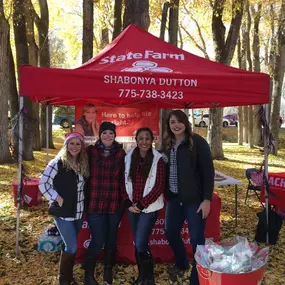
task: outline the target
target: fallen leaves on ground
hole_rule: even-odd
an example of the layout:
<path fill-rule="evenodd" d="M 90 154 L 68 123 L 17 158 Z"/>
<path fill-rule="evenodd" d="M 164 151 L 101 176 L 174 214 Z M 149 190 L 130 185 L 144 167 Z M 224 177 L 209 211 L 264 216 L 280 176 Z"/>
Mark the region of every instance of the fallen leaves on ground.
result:
<path fill-rule="evenodd" d="M 16 212 L 11 191 L 11 181 L 17 178 L 17 163 L 8 165 L 0 165 L 0 285 L 50 285 L 57 284 L 57 278 L 59 253 L 38 253 L 37 248 L 38 238 L 43 228 L 52 222 L 51 218 L 47 216 L 46 203 L 30 208 L 21 210 L 20 227 L 20 257 L 16 260 L 15 255 L 16 227 Z M 222 198 L 221 223 L 221 240 L 234 240 L 236 235 L 244 236 L 253 241 L 257 222 L 256 213 L 262 210 L 261 206 L 254 195 L 249 197 L 247 204 L 244 203 L 246 188 L 246 182 L 244 173 L 246 168 L 258 166 L 263 159 L 262 154 L 258 148 L 250 149 L 230 143 L 225 143 L 224 148 L 226 160 L 222 161 L 215 161 L 215 166 L 217 170 L 244 182 L 238 188 L 238 226 L 234 228 L 234 187 L 225 187 L 215 188 L 215 192 Z M 285 227 L 283 224 L 277 245 L 270 247 L 270 257 L 265 275 L 264 284 L 283 285 L 285 281 Z M 126 285 L 131 283 L 137 275 L 137 267 L 132 265 L 115 265 L 115 285 L 121 284 Z M 189 284 L 189 270 L 175 282 L 169 280 L 167 269 L 169 265 L 157 264 L 155 267 L 156 285 L 174 284 Z M 46 158 L 45 151 L 35 152 L 35 160 L 30 162 L 24 162 L 24 168 L 28 176 L 38 176 L 45 166 Z M 285 150 L 281 149 L 278 157 L 270 156 L 269 161 L 269 171 L 276 172 L 285 171 Z M 83 277 L 84 271 L 78 264 L 75 268 L 75 276 L 79 284 L 83 284 Z M 98 264 L 96 272 L 98 279 L 102 283 L 102 264 Z M 59 149 L 63 140 L 56 140 L 55 146 Z M 54 156 L 59 150 L 50 150 L 50 155 Z"/>

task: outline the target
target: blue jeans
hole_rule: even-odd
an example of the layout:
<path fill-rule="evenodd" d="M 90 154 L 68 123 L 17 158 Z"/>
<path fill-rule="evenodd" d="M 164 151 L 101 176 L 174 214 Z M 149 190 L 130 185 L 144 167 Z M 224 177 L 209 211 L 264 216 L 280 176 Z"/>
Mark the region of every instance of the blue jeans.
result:
<path fill-rule="evenodd" d="M 117 233 L 120 222 L 124 212 L 125 211 L 121 210 L 113 214 L 109 214 L 99 213 L 88 214 L 87 219 L 91 234 L 91 241 L 87 250 L 86 256 L 89 258 L 96 258 L 99 254 L 104 245 L 104 249 L 111 250 L 116 250 Z"/>
<path fill-rule="evenodd" d="M 169 244 L 173 251 L 176 261 L 176 266 L 181 269 L 184 269 L 188 268 L 189 264 L 184 244 L 180 235 L 181 230 L 185 219 L 187 219 L 190 236 L 190 242 L 192 246 L 194 255 L 196 251 L 197 245 L 201 245 L 205 244 L 204 229 L 205 231 L 205 219 L 202 219 L 202 212 L 196 213 L 200 205 L 188 205 L 180 203 L 179 197 L 175 199 L 168 201 L 166 208 L 165 226 L 166 234 Z M 193 258 L 193 266 L 191 274 L 191 284 L 194 285 L 199 284 L 198 277 L 197 269 L 196 269 L 194 257 Z"/>
<path fill-rule="evenodd" d="M 147 251 L 148 249 L 148 244 L 149 238 L 158 216 L 158 211 L 147 213 L 142 212 L 138 214 L 133 213 L 129 211 L 128 212 L 129 219 L 131 226 L 134 239 L 135 247 L 138 253 L 143 253 Z"/>
<path fill-rule="evenodd" d="M 67 221 L 62 219 L 58 217 L 54 217 L 54 220 L 65 246 L 64 251 L 70 254 L 75 254 L 77 249 L 77 238 L 82 226 L 82 219 L 80 219 L 73 221 Z"/>

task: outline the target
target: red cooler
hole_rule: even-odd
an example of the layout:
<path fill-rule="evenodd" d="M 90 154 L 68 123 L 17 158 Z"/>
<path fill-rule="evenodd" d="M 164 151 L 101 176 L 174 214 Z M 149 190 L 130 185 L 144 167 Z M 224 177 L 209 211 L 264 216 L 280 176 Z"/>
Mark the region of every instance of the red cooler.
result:
<path fill-rule="evenodd" d="M 24 206 L 31 207 L 40 204 L 42 200 L 42 196 L 38 188 L 39 182 L 39 178 L 35 177 L 27 177 L 23 180 L 21 205 Z M 12 186 L 14 201 L 15 206 L 17 206 L 17 196 L 18 180 L 14 180 L 12 183 Z"/>

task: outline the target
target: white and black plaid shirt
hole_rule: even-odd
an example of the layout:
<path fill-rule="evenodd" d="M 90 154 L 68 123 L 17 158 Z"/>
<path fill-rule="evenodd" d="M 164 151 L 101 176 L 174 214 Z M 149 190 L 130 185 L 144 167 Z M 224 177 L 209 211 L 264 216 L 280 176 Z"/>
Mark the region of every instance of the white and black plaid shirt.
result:
<path fill-rule="evenodd" d="M 180 143 L 179 145 L 176 145 L 175 147 L 175 141 L 170 151 L 169 164 L 169 189 L 172 193 L 177 194 L 178 194 L 178 187 L 177 168 L 177 150 L 180 144 L 183 143 L 185 141 L 185 137 Z"/>
<path fill-rule="evenodd" d="M 51 160 L 41 176 L 39 184 L 39 189 L 46 199 L 51 203 L 57 199 L 58 194 L 54 188 L 53 190 L 53 181 L 58 172 L 58 162 L 59 158 L 54 158 L 56 159 Z M 68 221 L 72 221 L 76 220 L 81 219 L 83 214 L 84 208 L 84 185 L 85 183 L 84 178 L 79 172 L 77 175 L 77 205 L 76 216 L 73 218 L 70 217 L 66 218 L 61 217 L 61 219 Z"/>

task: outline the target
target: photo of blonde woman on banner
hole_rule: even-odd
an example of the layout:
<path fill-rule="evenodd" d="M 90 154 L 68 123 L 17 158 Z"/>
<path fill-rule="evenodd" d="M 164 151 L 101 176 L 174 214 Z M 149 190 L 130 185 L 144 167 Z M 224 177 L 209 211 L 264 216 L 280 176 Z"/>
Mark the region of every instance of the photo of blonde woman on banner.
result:
<path fill-rule="evenodd" d="M 85 143 L 89 145 L 93 143 L 97 140 L 99 131 L 99 123 L 96 119 L 97 112 L 96 107 L 95 105 L 91 103 L 87 103 L 82 107 L 80 117 L 76 122 L 75 127 L 75 131 L 83 135 L 85 139 Z M 77 118 L 79 116 L 76 116 L 76 120 Z"/>
<path fill-rule="evenodd" d="M 98 138 L 99 125 L 106 120 L 116 125 L 116 140 L 119 142 L 124 144 L 124 147 L 128 148 L 135 143 L 135 136 L 136 130 L 142 127 L 149 127 L 153 132 L 156 143 L 159 139 L 159 109 L 157 106 L 143 105 L 141 104 L 135 107 L 121 107 L 99 106 L 92 103 L 88 103 L 82 106 L 76 106 L 75 113 L 75 118 L 76 122 L 75 127 L 76 131 L 84 135 L 86 145 L 93 144 Z"/>

